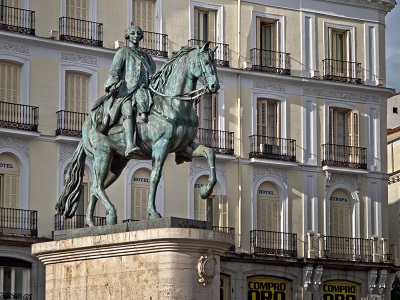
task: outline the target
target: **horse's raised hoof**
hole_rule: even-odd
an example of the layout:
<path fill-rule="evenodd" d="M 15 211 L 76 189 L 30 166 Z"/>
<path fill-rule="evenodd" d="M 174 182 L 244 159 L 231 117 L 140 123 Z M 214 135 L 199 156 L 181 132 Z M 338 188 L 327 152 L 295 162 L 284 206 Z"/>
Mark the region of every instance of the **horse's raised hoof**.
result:
<path fill-rule="evenodd" d="M 213 191 L 213 189 L 208 189 L 207 186 L 202 186 L 200 190 L 200 195 L 202 199 L 206 199 L 210 197 Z"/>
<path fill-rule="evenodd" d="M 117 216 L 113 213 L 108 213 L 106 216 L 106 224 L 109 225 L 115 225 L 117 222 Z"/>

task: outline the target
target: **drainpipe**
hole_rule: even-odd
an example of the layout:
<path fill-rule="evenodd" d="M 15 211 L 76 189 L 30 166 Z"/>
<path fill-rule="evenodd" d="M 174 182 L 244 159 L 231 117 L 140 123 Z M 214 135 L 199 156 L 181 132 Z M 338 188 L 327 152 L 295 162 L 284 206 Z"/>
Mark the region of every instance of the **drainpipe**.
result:
<path fill-rule="evenodd" d="M 242 204 L 242 180 L 241 161 L 242 151 L 241 153 L 242 145 L 242 127 L 241 123 L 242 119 L 241 106 L 241 81 L 240 72 L 237 75 L 237 123 L 239 136 L 238 139 L 238 152 L 237 156 L 238 160 L 238 247 L 241 248 L 241 242 L 242 220 L 242 212 L 241 208 Z M 241 52 L 240 33 L 241 35 L 241 0 L 238 0 L 238 11 L 237 16 L 238 32 L 237 39 L 238 39 L 237 43 L 238 51 L 237 50 L 238 56 L 238 68 L 240 68 Z"/>

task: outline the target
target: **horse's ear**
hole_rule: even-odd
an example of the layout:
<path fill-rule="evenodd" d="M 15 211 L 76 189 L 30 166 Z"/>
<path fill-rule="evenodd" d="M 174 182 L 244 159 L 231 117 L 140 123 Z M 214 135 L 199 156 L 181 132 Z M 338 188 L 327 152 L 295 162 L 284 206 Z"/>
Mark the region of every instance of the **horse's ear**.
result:
<path fill-rule="evenodd" d="M 203 52 L 204 52 L 204 51 L 209 49 L 210 41 L 208 41 L 201 47 L 200 51 Z"/>

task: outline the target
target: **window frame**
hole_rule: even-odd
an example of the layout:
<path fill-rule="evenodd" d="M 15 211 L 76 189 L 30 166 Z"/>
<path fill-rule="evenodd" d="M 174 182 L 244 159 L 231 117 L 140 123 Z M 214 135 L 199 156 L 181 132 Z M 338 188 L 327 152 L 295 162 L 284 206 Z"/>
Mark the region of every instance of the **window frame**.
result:
<path fill-rule="evenodd" d="M 88 0 L 89 3 L 88 8 L 88 20 L 86 21 L 97 22 L 97 0 Z M 66 8 L 67 0 L 62 0 L 62 8 L 61 15 L 64 17 L 68 16 L 67 15 L 67 10 Z"/>
<path fill-rule="evenodd" d="M 327 22 L 324 22 L 324 59 L 330 59 L 331 57 L 331 41 L 330 43 L 331 37 L 331 32 L 341 32 L 339 31 L 345 32 L 349 32 L 349 42 L 348 42 L 350 47 L 348 55 L 348 58 L 350 62 L 356 62 L 356 49 L 355 32 L 355 28 L 354 26 L 350 26 L 339 24 Z"/>
<path fill-rule="evenodd" d="M 278 30 L 277 28 L 278 36 L 275 38 L 279 41 L 276 46 L 277 51 L 286 53 L 285 40 L 286 42 L 285 27 L 285 15 L 280 15 L 261 12 L 252 10 L 252 21 L 251 25 L 252 35 L 252 48 L 258 48 L 258 40 L 259 30 L 258 26 L 259 20 L 264 20 L 277 22 Z"/>
<path fill-rule="evenodd" d="M 154 19 L 154 32 L 158 33 L 162 33 L 162 23 L 163 25 L 162 18 L 163 14 L 162 13 L 162 1 L 160 0 L 154 0 L 155 4 Z M 127 19 L 127 26 L 130 26 L 132 21 L 133 21 L 133 5 L 132 0 L 129 0 L 127 10 L 128 10 Z M 132 24 L 135 25 L 137 24 Z"/>
<path fill-rule="evenodd" d="M 189 20 L 190 24 L 189 38 L 187 39 L 194 39 L 194 13 L 195 7 L 200 9 L 202 10 L 209 11 L 211 10 L 216 12 L 215 36 L 215 43 L 224 43 L 223 12 L 223 7 L 222 5 L 218 5 L 191 0 L 190 3 L 190 16 Z"/>

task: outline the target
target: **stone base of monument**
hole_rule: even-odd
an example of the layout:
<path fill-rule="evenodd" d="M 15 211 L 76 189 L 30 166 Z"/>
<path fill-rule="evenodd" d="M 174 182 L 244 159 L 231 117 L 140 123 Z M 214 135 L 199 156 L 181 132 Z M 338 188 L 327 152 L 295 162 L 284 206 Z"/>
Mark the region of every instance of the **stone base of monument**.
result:
<path fill-rule="evenodd" d="M 54 232 L 54 241 L 32 245 L 32 254 L 36 255 L 46 266 L 46 300 L 95 299 L 146 299 L 150 300 L 163 299 L 219 299 L 219 284 L 220 256 L 234 244 L 234 236 L 229 234 L 212 230 L 210 223 L 199 221 L 175 218 L 164 218 L 156 220 L 135 222 L 115 225 L 60 231 Z"/>

